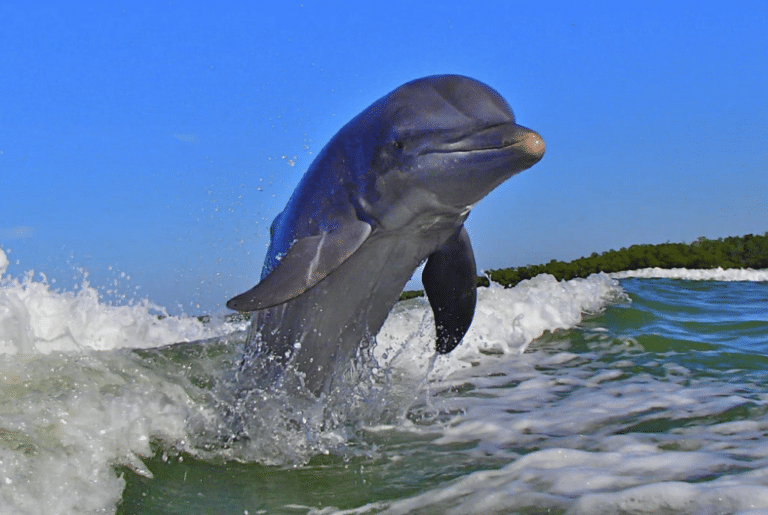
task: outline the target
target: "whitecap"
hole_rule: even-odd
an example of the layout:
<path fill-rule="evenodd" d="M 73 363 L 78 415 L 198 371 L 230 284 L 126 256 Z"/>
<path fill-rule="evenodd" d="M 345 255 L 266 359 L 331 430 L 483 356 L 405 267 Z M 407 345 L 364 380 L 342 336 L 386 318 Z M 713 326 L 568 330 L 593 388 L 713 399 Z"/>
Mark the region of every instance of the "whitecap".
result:
<path fill-rule="evenodd" d="M 712 269 L 691 269 L 681 268 L 663 269 L 657 267 L 611 273 L 610 276 L 616 279 L 633 278 L 659 278 L 678 279 L 702 281 L 728 281 L 726 282 L 739 281 L 762 282 L 768 281 L 768 269 L 724 269 L 719 267 Z"/>

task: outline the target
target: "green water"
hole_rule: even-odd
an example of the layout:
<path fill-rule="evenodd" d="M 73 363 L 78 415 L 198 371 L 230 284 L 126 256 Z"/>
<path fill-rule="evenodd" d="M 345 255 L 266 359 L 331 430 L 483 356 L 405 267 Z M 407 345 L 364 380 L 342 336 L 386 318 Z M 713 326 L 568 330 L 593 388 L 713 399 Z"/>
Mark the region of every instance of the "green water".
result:
<path fill-rule="evenodd" d="M 534 341 L 523 355 L 483 352 L 474 357 L 472 366 L 421 385 L 401 417 L 390 417 L 379 425 L 349 424 L 346 443 L 327 455 L 314 456 L 306 464 L 278 466 L 221 459 L 200 460 L 156 442 L 154 456 L 143 461 L 154 477 L 143 477 L 126 468 L 120 468 L 126 483 L 118 514 L 399 513 L 697 513 L 707 509 L 727 513 L 754 506 L 768 508 L 768 444 L 763 443 L 768 429 L 768 285 L 760 283 L 691 282 L 676 280 L 625 279 L 621 282 L 631 301 L 617 300 L 600 313 L 586 316 L 578 328 L 551 331 Z M 624 501 L 635 498 L 631 510 Z"/>

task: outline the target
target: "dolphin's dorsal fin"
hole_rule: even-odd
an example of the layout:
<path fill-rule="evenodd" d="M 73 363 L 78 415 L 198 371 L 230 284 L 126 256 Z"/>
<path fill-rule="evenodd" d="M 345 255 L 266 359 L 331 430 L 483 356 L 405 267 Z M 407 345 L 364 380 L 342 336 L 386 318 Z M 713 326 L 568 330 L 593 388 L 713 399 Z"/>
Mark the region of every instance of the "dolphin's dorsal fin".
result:
<path fill-rule="evenodd" d="M 371 224 L 358 220 L 343 224 L 335 230 L 296 240 L 277 266 L 252 289 L 227 301 L 227 308 L 243 312 L 255 311 L 282 304 L 304 293 L 330 274 L 355 252 L 365 242 L 372 230 Z"/>
<path fill-rule="evenodd" d="M 474 255 L 468 235 L 463 225 L 443 246 L 429 256 L 422 274 L 422 281 L 435 317 L 436 331 L 436 351 L 442 354 L 449 353 L 459 344 L 470 326 L 474 316 L 477 296 L 476 289 L 476 267 Z"/>

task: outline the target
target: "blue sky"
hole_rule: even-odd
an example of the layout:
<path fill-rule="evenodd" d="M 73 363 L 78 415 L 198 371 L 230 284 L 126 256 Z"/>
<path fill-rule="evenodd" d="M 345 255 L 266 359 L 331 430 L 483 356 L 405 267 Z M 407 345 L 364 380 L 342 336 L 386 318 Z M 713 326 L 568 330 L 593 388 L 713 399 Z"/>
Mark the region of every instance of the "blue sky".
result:
<path fill-rule="evenodd" d="M 460 73 L 487 82 L 509 101 L 520 123 L 541 132 L 548 150 L 540 164 L 505 183 L 476 207 L 467 224 L 481 270 L 568 259 L 634 244 L 767 232 L 768 152 L 768 5 L 757 2 L 457 2 L 319 2 L 307 0 L 218 7 L 211 2 L 120 3 L 0 3 L 0 247 L 9 253 L 11 276 L 35 269 L 66 290 L 87 271 L 93 285 L 117 289 L 117 298 L 148 298 L 175 313 L 223 312 L 226 299 L 251 287 L 259 277 L 270 225 L 316 153 L 344 123 L 379 97 L 412 78 L 439 73 Z"/>

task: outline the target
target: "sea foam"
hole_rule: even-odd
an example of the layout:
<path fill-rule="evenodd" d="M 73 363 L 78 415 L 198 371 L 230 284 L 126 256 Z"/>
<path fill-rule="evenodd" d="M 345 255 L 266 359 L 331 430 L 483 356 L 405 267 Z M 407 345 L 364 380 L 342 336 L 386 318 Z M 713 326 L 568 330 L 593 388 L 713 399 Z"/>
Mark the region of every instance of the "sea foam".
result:
<path fill-rule="evenodd" d="M 199 340 L 223 335 L 241 328 L 236 324 L 227 324 L 220 320 L 205 325 L 196 318 L 169 316 L 165 309 L 146 300 L 115 306 L 103 302 L 99 293 L 84 276 L 78 290 L 74 292 L 53 290 L 43 274 L 40 280 L 35 280 L 32 272 L 28 272 L 21 281 L 5 276 L 9 262 L 6 255 L 0 248 L 0 354 L 29 354 L 84 350 L 109 350 L 121 348 L 143 348 L 156 347 L 177 342 Z"/>
<path fill-rule="evenodd" d="M 116 306 L 105 303 L 84 277 L 77 291 L 54 291 L 42 274 L 38 281 L 30 271 L 20 280 L 5 276 L 9 265 L 6 253 L 0 250 L 0 443 L 0 513 L 49 514 L 113 513 L 126 483 L 115 468 L 127 467 L 142 475 L 152 476 L 140 459 L 152 455 L 151 441 L 166 441 L 183 450 L 188 437 L 188 419 L 209 409 L 193 400 L 190 387 L 181 370 L 154 369 L 136 355 L 121 349 L 147 348 L 227 334 L 240 327 L 222 321 L 204 325 L 195 317 L 168 317 L 165 310 L 144 300 Z"/>
<path fill-rule="evenodd" d="M 474 321 L 461 344 L 449 354 L 439 356 L 432 364 L 434 353 L 434 321 L 429 304 L 425 298 L 415 299 L 398 304 L 388 318 L 378 336 L 375 354 L 380 363 L 385 364 L 393 360 L 397 368 L 408 371 L 415 377 L 422 377 L 433 363 L 432 373 L 437 377 L 444 377 L 455 371 L 471 366 L 478 357 L 485 353 L 522 354 L 534 340 L 548 331 L 577 327 L 585 313 L 596 313 L 612 302 L 626 298 L 618 282 L 606 274 L 595 274 L 585 279 L 558 281 L 550 274 L 543 274 L 508 289 L 491 282 L 491 287 L 478 289 L 478 300 Z"/>
<path fill-rule="evenodd" d="M 719 267 L 714 269 L 696 269 L 674 268 L 670 269 L 654 268 L 649 268 L 634 270 L 611 273 L 610 276 L 616 279 L 631 278 L 662 278 L 692 280 L 703 281 L 739 281 L 762 282 L 768 281 L 768 270 L 764 269 L 723 269 Z"/>

